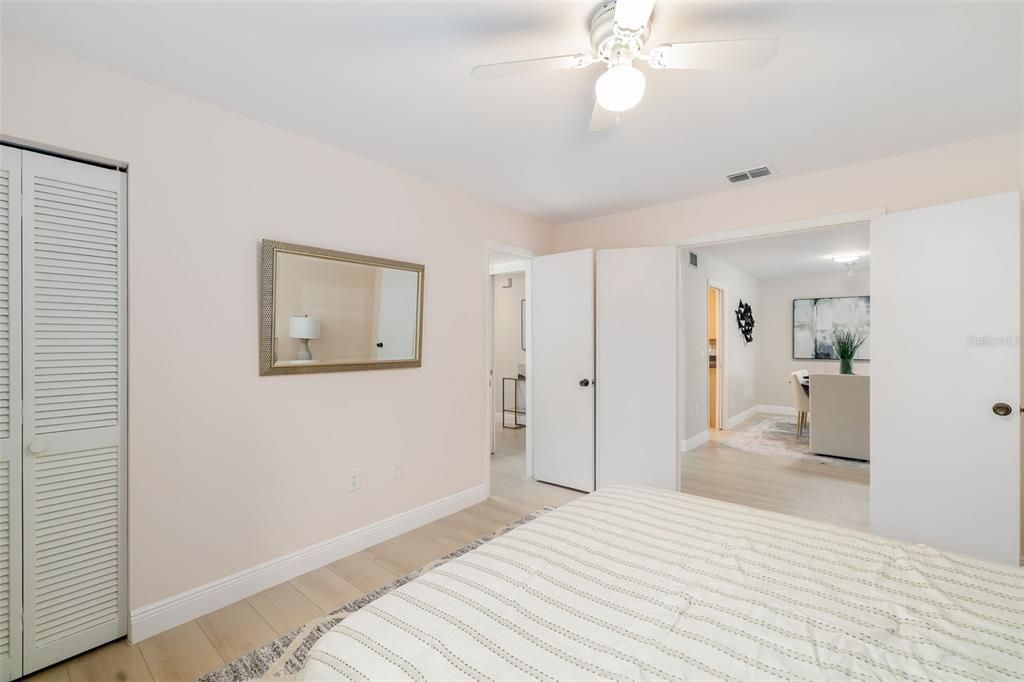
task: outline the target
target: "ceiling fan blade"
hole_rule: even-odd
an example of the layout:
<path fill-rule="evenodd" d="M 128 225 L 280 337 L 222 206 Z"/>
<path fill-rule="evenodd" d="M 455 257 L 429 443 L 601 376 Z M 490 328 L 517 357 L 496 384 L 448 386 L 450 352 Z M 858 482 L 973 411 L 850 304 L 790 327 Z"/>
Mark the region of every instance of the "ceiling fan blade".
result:
<path fill-rule="evenodd" d="M 655 4 L 655 0 L 617 0 L 615 9 L 614 22 L 619 28 L 631 31 L 643 29 L 649 21 Z"/>
<path fill-rule="evenodd" d="M 618 116 L 615 112 L 610 112 L 601 107 L 600 104 L 595 101 L 593 112 L 589 128 L 592 131 L 601 131 L 615 126 L 618 121 Z"/>
<path fill-rule="evenodd" d="M 591 55 L 581 54 L 566 55 L 532 59 L 482 65 L 477 66 L 472 69 L 471 74 L 478 79 L 485 80 L 538 73 L 585 67 L 594 63 L 594 59 Z"/>
<path fill-rule="evenodd" d="M 673 43 L 662 45 L 652 50 L 649 57 L 649 62 L 652 67 L 666 69 L 759 69 L 769 63 L 777 54 L 779 43 L 778 38 L 762 39 L 734 40 L 684 43 Z"/>

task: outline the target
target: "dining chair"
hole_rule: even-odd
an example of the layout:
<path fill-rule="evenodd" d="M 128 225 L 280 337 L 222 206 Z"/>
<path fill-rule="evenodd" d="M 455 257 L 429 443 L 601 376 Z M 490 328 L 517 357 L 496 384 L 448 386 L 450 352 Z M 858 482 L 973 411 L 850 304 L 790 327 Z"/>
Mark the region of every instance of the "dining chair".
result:
<path fill-rule="evenodd" d="M 798 370 L 791 373 L 788 380 L 791 386 L 792 397 L 797 416 L 796 437 L 798 441 L 802 436 L 804 429 L 808 422 L 809 404 L 809 396 L 802 384 L 801 379 L 808 377 L 809 373 L 805 370 Z"/>

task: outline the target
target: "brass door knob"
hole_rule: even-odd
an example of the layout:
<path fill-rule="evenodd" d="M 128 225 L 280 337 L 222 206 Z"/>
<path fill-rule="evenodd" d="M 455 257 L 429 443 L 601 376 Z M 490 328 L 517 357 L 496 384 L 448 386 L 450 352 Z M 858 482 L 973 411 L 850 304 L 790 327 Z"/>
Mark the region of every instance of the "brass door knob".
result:
<path fill-rule="evenodd" d="M 1011 414 L 1013 410 L 1012 410 L 1011 406 L 1002 402 L 1000 402 L 993 405 L 992 409 L 993 413 L 999 416 L 1007 416 Z"/>

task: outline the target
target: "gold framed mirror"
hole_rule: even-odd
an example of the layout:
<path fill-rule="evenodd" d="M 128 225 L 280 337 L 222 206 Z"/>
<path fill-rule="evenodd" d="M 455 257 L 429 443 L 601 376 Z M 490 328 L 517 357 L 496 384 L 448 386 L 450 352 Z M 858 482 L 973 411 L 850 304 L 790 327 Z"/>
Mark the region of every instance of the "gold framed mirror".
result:
<path fill-rule="evenodd" d="M 413 367 L 421 367 L 424 266 L 420 265 L 264 239 L 261 250 L 259 347 L 260 376 Z"/>

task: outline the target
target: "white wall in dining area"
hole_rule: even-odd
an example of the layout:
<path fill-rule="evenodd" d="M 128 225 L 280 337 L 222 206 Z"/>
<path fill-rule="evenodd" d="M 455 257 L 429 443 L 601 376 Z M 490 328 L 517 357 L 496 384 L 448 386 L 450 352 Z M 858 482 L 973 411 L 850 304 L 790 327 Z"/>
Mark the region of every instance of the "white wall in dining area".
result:
<path fill-rule="evenodd" d="M 794 360 L 792 356 L 792 299 L 870 295 L 870 278 L 868 269 L 859 269 L 849 276 L 842 269 L 836 272 L 763 279 L 758 280 L 759 290 L 759 305 L 755 313 L 757 324 L 755 328 L 757 405 L 791 407 L 793 403 L 788 377 L 792 371 L 807 370 L 812 374 L 839 373 L 839 362 L 827 360 Z M 870 374 L 870 361 L 855 361 L 854 374 Z"/>
<path fill-rule="evenodd" d="M 740 299 L 751 304 L 756 320 L 760 308 L 758 281 L 749 274 L 698 250 L 698 268 L 688 266 L 688 259 L 684 258 L 684 280 L 683 305 L 686 400 L 684 406 L 684 438 L 691 439 L 708 430 L 708 423 L 707 292 L 708 279 L 714 281 L 725 289 L 722 337 L 719 341 L 721 363 L 719 371 L 724 371 L 724 385 L 725 399 L 723 423 L 756 406 L 757 328 L 754 343 L 746 343 L 736 323 L 735 311 Z"/>
<path fill-rule="evenodd" d="M 485 362 L 485 240 L 493 240 L 543 253 L 549 249 L 550 226 L 438 185 L 256 121 L 5 35 L 2 47 L 2 134 L 129 163 L 129 366 L 129 603 L 135 610 L 460 492 L 485 492 L 486 411 Z M 261 237 L 425 264 L 423 366 L 415 369 L 258 377 L 257 281 Z M 346 493 L 347 471 L 361 467 L 362 490 Z M 402 458 L 402 478 L 393 479 L 394 459 Z"/>

